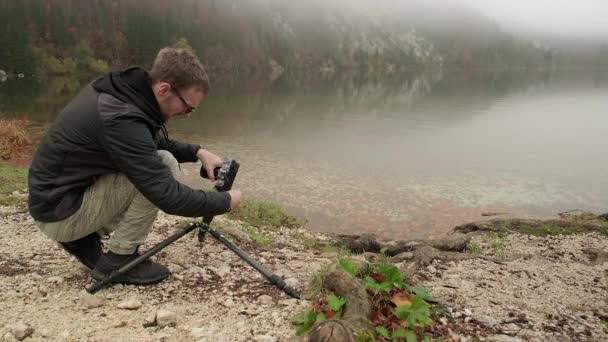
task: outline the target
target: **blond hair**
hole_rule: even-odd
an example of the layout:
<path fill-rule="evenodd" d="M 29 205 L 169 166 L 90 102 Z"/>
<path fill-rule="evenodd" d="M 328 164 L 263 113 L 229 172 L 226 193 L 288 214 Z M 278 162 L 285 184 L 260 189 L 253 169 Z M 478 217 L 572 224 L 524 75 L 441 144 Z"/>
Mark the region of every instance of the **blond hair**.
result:
<path fill-rule="evenodd" d="M 153 84 L 160 82 L 167 82 L 173 87 L 179 90 L 193 86 L 201 90 L 205 96 L 209 93 L 210 87 L 210 82 L 207 74 L 200 60 L 190 50 L 178 48 L 166 47 L 160 50 L 155 60 L 149 73 L 149 76 Z"/>

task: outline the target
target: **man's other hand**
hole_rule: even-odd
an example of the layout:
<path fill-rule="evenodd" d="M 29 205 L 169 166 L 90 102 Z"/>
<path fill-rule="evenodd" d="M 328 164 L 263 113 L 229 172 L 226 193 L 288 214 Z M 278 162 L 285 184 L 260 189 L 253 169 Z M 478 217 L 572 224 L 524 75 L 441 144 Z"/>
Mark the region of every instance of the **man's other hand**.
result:
<path fill-rule="evenodd" d="M 233 209 L 239 206 L 241 201 L 241 195 L 242 197 L 241 191 L 237 189 L 233 189 L 228 191 L 231 197 L 230 204 L 230 209 Z"/>
<path fill-rule="evenodd" d="M 223 160 L 218 156 L 204 149 L 199 149 L 197 153 L 197 157 L 201 162 L 207 172 L 208 177 L 210 181 L 215 181 L 214 170 L 217 167 L 221 167 L 223 164 Z M 240 200 L 240 195 L 239 198 Z"/>

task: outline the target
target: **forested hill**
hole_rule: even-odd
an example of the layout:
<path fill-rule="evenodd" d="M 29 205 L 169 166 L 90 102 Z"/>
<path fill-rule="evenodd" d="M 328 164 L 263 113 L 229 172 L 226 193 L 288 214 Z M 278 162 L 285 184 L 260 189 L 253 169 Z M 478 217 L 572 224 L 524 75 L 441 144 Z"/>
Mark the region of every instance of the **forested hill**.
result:
<path fill-rule="evenodd" d="M 354 67 L 372 69 L 418 68 L 444 66 L 529 66 L 556 62 L 557 58 L 553 52 L 516 39 L 500 31 L 495 24 L 473 11 L 457 6 L 446 0 L 415 1 L 411 0 L 312 0 L 302 1 L 270 0 L 88 0 L 3 0 L 0 4 L 0 68 L 12 73 L 68 73 L 76 71 L 100 72 L 109 68 L 130 65 L 149 65 L 159 48 L 178 42 L 182 45 L 189 44 L 209 67 L 216 70 L 233 70 L 315 68 L 337 69 Z"/>

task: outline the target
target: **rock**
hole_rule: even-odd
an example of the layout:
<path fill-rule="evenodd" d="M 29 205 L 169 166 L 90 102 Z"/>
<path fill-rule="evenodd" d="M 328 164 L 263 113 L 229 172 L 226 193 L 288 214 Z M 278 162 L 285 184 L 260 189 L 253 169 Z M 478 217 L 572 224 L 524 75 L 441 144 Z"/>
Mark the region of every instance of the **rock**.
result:
<path fill-rule="evenodd" d="M 202 276 L 206 275 L 206 270 L 198 266 L 193 266 L 188 269 L 188 271 L 189 273 L 194 274 L 199 274 Z"/>
<path fill-rule="evenodd" d="M 85 307 L 89 309 L 100 307 L 104 305 L 104 299 L 98 296 L 89 293 L 85 290 L 83 290 L 79 292 L 79 297 L 81 304 Z"/>
<path fill-rule="evenodd" d="M 510 335 L 516 335 L 521 329 L 519 326 L 513 323 L 511 323 L 504 326 L 500 329 L 503 334 Z"/>
<path fill-rule="evenodd" d="M 295 278 L 287 278 L 289 279 L 285 279 L 285 283 L 289 286 L 293 288 L 296 288 L 298 285 L 298 280 Z"/>
<path fill-rule="evenodd" d="M 283 306 L 293 306 L 297 305 L 297 299 L 293 299 L 293 298 L 291 299 L 284 299 L 279 301 L 279 304 Z"/>
<path fill-rule="evenodd" d="M 467 308 L 465 308 L 464 311 L 464 315 L 467 316 L 471 316 L 472 314 L 471 310 Z"/>
<path fill-rule="evenodd" d="M 500 323 L 501 322 L 489 316 L 485 315 L 477 315 L 479 316 L 474 316 L 473 319 L 482 325 L 487 327 L 492 328 Z"/>
<path fill-rule="evenodd" d="M 397 263 L 413 259 L 414 258 L 414 254 L 410 252 L 402 252 L 390 258 L 391 262 L 396 263 Z"/>
<path fill-rule="evenodd" d="M 208 329 L 204 327 L 200 327 L 198 328 L 192 328 L 190 332 L 190 335 L 196 340 L 206 337 L 208 333 Z"/>
<path fill-rule="evenodd" d="M 143 306 L 142 305 L 141 301 L 136 298 L 132 298 L 130 299 L 122 302 L 117 305 L 118 308 L 123 309 L 134 310 L 138 309 Z"/>
<path fill-rule="evenodd" d="M 221 277 L 223 277 L 227 275 L 231 272 L 231 268 L 230 267 L 226 265 L 223 265 L 218 269 L 217 274 Z"/>
<path fill-rule="evenodd" d="M 59 284 L 64 282 L 64 278 L 59 276 L 55 276 L 47 278 L 47 282 L 52 283 Z"/>
<path fill-rule="evenodd" d="M 271 305 L 273 302 L 273 298 L 267 295 L 262 295 L 258 297 L 257 300 L 261 305 Z"/>
<path fill-rule="evenodd" d="M 11 327 L 11 331 L 13 335 L 17 340 L 21 341 L 30 336 L 31 336 L 34 330 L 30 325 L 22 321 L 18 321 Z"/>
<path fill-rule="evenodd" d="M 235 304 L 232 298 L 229 298 L 224 302 L 223 303 L 224 306 L 230 308 L 228 307 L 233 307 Z"/>
<path fill-rule="evenodd" d="M 12 194 L 14 196 L 16 196 L 20 194 L 19 191 L 13 191 Z"/>
<path fill-rule="evenodd" d="M 159 327 L 174 326 L 176 325 L 177 321 L 176 313 L 168 310 L 161 309 L 156 312 L 155 320 Z"/>
<path fill-rule="evenodd" d="M 505 335 L 501 335 L 499 334 L 497 335 L 489 336 L 488 341 L 497 342 L 522 342 L 522 339 L 515 337 Z"/>
<path fill-rule="evenodd" d="M 434 266 L 430 265 L 427 268 L 428 272 L 432 273 L 436 273 L 437 271 L 437 270 Z"/>
<path fill-rule="evenodd" d="M 259 342 L 276 342 L 276 340 L 274 337 L 267 335 L 256 335 L 258 336 L 254 336 L 254 341 Z"/>

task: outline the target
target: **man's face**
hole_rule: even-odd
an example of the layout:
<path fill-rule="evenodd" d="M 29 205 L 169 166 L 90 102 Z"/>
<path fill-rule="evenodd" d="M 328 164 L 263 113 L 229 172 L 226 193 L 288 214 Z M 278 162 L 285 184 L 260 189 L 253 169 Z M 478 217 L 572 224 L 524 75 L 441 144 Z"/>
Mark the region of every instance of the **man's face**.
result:
<path fill-rule="evenodd" d="M 168 83 L 161 82 L 156 90 L 159 106 L 164 119 L 167 120 L 177 117 L 189 117 L 192 112 L 201 102 L 204 96 L 201 90 L 194 86 L 182 89 L 175 89 Z"/>

